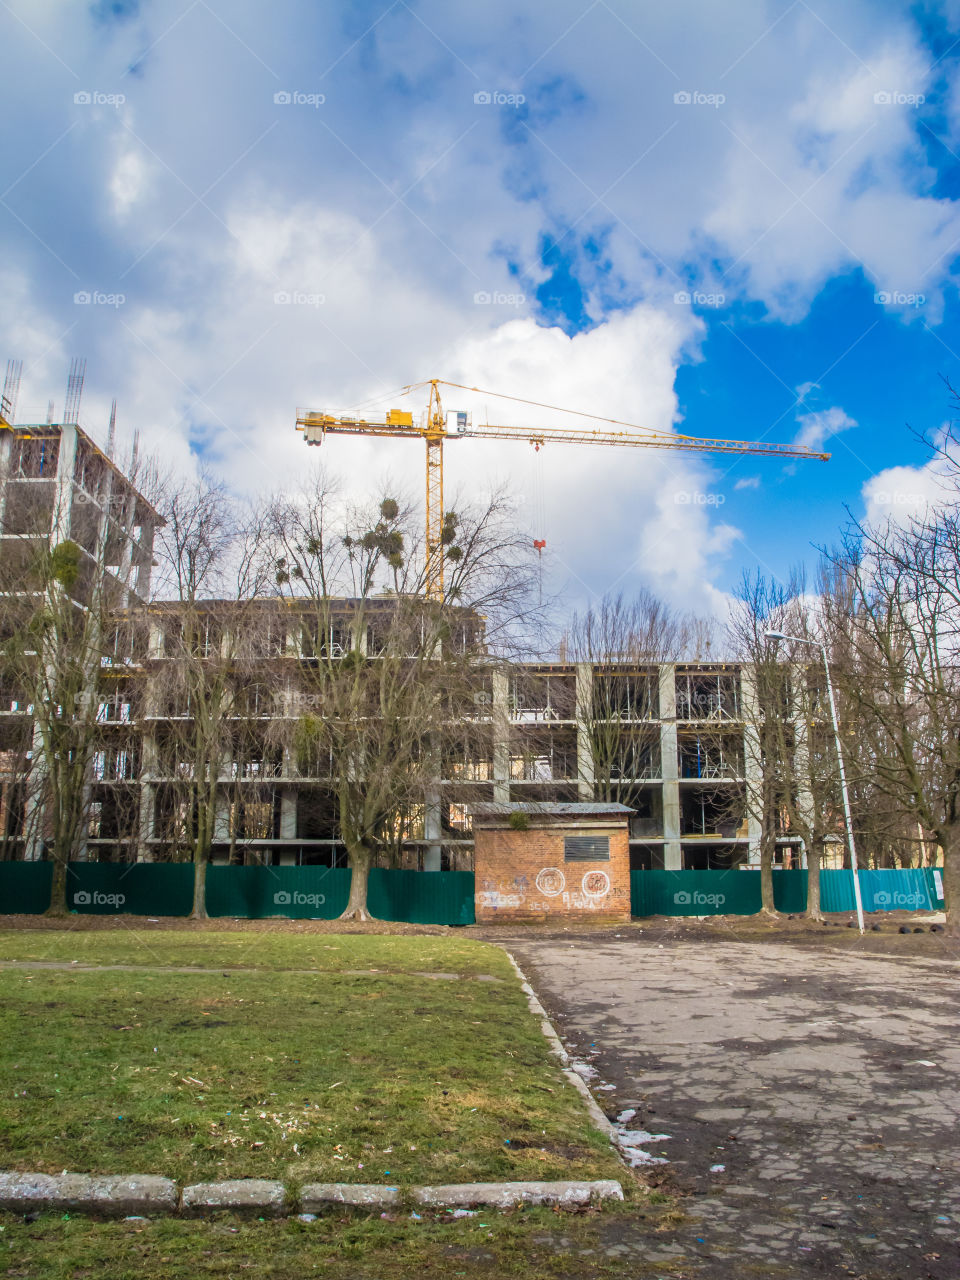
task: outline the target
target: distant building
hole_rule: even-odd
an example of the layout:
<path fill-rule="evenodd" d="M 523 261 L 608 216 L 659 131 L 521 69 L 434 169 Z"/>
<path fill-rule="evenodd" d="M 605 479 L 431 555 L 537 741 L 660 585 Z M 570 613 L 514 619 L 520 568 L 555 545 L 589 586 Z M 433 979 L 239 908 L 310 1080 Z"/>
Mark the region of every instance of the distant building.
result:
<path fill-rule="evenodd" d="M 31 570 L 38 548 L 71 542 L 80 549 L 77 577 L 66 590 L 78 610 L 87 608 L 95 585 L 111 611 L 120 613 L 147 602 L 150 592 L 155 530 L 162 521 L 157 511 L 107 455 L 76 423 L 12 424 L 9 404 L 5 402 L 0 417 L 0 600 L 0 639 L 22 626 L 38 596 Z M 42 856 L 44 820 L 27 820 L 42 789 L 25 785 L 29 773 L 37 779 L 38 757 L 29 692 L 17 687 L 9 673 L 0 669 L 0 850 L 4 856 Z M 91 813 L 98 810 L 100 784 L 119 775 L 131 782 L 137 777 L 132 746 L 107 744 L 99 755 L 91 781 Z M 120 621 L 106 638 L 102 664 L 109 667 L 111 647 L 118 665 L 129 659 L 123 625 Z M 115 695 L 103 691 L 104 714 L 109 718 Z"/>

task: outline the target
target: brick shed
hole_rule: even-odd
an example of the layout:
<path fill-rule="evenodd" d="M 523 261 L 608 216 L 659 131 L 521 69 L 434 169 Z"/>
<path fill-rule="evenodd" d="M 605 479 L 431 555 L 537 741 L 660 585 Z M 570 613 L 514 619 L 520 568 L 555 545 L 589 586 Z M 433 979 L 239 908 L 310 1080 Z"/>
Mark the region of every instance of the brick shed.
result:
<path fill-rule="evenodd" d="M 628 821 L 633 809 L 614 803 L 490 803 L 471 806 L 474 832 L 475 905 L 477 922 L 599 918 L 616 923 L 630 918 L 630 885 Z"/>

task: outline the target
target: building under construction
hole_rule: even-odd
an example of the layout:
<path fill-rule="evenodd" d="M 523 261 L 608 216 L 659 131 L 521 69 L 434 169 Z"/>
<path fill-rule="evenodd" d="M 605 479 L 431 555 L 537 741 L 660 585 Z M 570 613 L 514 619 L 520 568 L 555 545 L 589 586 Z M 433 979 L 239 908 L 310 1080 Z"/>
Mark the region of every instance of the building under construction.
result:
<path fill-rule="evenodd" d="M 217 759 L 215 779 L 201 778 L 178 743 L 197 712 L 183 688 L 163 676 L 184 652 L 183 606 L 151 600 L 151 570 L 160 515 L 113 460 L 113 422 L 106 451 L 77 425 L 83 369 L 74 364 L 61 423 L 14 424 L 19 369 L 9 365 L 0 426 L 0 568 L 6 605 L 5 635 L 19 623 L 15 600 L 30 596 L 30 560 L 37 548 L 76 543 L 82 563 L 70 591 L 77 610 L 89 608 L 96 587 L 109 617 L 90 687 L 99 731 L 86 778 L 84 833 L 77 857 L 105 861 L 157 861 L 190 857 L 197 787 L 210 784 L 217 790 L 210 856 L 214 862 L 342 865 L 345 861 L 336 801 L 336 759 L 319 760 L 296 750 L 293 728 L 305 713 L 309 667 L 320 656 L 377 653 L 377 615 L 396 607 L 388 598 L 364 602 L 360 624 L 356 601 L 328 601 L 324 635 L 306 624 L 308 610 L 278 601 L 261 601 L 256 645 L 230 704 L 230 743 Z M 758 861 L 760 805 L 750 802 L 760 776 L 743 709 L 751 694 L 748 672 L 730 664 L 533 663 L 504 665 L 478 655 L 473 674 L 474 685 L 420 803 L 410 806 L 383 856 L 397 864 L 427 870 L 470 869 L 472 856 L 471 807 L 481 803 L 591 801 L 629 805 L 632 868 L 724 868 Z M 30 693 L 0 672 L 0 838 L 5 858 L 40 859 L 48 846 L 42 786 L 27 786 L 44 768 Z M 230 651 L 238 631 L 250 629 L 249 604 L 208 600 L 195 605 L 189 645 L 192 658 L 212 661 Z M 800 858 L 799 844 L 783 832 L 780 859 Z M 477 622 L 464 617 L 462 644 L 477 644 Z"/>

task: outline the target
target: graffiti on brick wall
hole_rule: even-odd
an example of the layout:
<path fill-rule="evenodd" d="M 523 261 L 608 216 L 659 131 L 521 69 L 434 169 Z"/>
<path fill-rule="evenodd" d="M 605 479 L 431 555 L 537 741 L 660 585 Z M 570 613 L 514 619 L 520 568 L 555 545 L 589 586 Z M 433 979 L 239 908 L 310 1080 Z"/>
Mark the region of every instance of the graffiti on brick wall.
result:
<path fill-rule="evenodd" d="M 566 883 L 563 873 L 558 867 L 547 867 L 540 870 L 536 878 L 536 888 L 546 897 L 556 897 L 564 891 Z"/>
<path fill-rule="evenodd" d="M 608 875 L 602 870 L 593 870 L 585 873 L 582 880 L 581 887 L 584 894 L 591 898 L 599 898 L 604 897 L 610 892 L 610 883 Z"/>

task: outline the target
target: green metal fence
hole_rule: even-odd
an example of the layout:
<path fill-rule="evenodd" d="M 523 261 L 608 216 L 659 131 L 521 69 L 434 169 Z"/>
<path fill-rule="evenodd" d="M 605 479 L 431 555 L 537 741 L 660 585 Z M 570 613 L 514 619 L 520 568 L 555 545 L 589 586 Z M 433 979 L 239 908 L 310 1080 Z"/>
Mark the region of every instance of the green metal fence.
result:
<path fill-rule="evenodd" d="M 733 870 L 726 871 L 631 871 L 631 911 L 634 916 L 667 915 L 671 916 L 746 915 L 760 912 L 762 904 L 759 870 Z M 861 871 L 859 876 L 864 910 L 870 912 L 893 910 L 938 910 L 944 906 L 935 869 Z M 821 909 L 826 912 L 853 912 L 855 907 L 852 871 L 848 870 L 825 870 L 820 873 Z M 779 911 L 799 914 L 806 909 L 807 872 L 802 870 L 773 871 L 774 902 Z"/>
<path fill-rule="evenodd" d="M 323 867 L 211 866 L 207 870 L 206 901 L 208 914 L 212 917 L 264 918 L 269 917 L 333 919 L 342 913 L 348 901 L 351 873 L 348 869 Z"/>
<path fill-rule="evenodd" d="M 207 872 L 206 905 L 211 917 L 333 919 L 341 914 L 348 900 L 351 872 L 344 868 L 210 866 Z M 192 863 L 84 864 L 68 864 L 67 908 L 80 913 L 185 916 L 192 910 L 194 869 Z M 759 870 L 723 871 L 635 871 L 631 873 L 631 909 L 634 916 L 750 915 L 761 910 Z M 377 869 L 370 872 L 368 907 L 374 917 L 388 921 L 452 925 L 474 924 L 474 878 L 471 872 L 424 872 Z M 865 911 L 943 909 L 941 872 L 933 869 L 861 871 L 860 882 Z M 53 863 L 43 862 L 0 862 L 0 914 L 40 914 L 49 907 Z M 828 912 L 852 912 L 855 908 L 851 871 L 821 871 L 821 908 Z M 806 907 L 806 871 L 774 871 L 774 903 L 782 912 L 801 913 Z"/>
<path fill-rule="evenodd" d="M 210 917 L 332 919 L 340 915 L 347 904 L 351 879 L 350 869 L 317 867 L 209 866 L 206 879 L 206 907 Z M 194 871 L 193 863 L 82 863 L 68 864 L 66 909 L 85 914 L 130 914 L 154 916 L 188 916 L 193 907 Z M 474 923 L 474 876 L 468 872 L 426 872 L 374 869 L 369 876 L 368 909 L 378 919 L 401 922 L 461 925 Z M 50 904 L 52 861 L 35 862 L 0 862 L 0 914 L 41 914 Z"/>
<path fill-rule="evenodd" d="M 937 868 L 912 869 L 868 870 L 859 872 L 860 887 L 864 911 L 869 912 L 892 910 L 942 910 L 944 905 L 942 893 L 942 873 Z M 848 870 L 821 871 L 821 908 L 826 911 L 855 911 L 855 901 L 852 872 Z"/>
<path fill-rule="evenodd" d="M 0 914 L 40 914 L 48 909 L 50 901 L 53 863 L 49 862 L 0 862 Z"/>
<path fill-rule="evenodd" d="M 474 900 L 474 876 L 472 872 L 423 872 L 407 870 L 378 869 L 371 870 L 368 888 L 368 909 L 373 916 L 381 920 L 428 924 L 467 925 L 475 923 Z"/>
<path fill-rule="evenodd" d="M 68 909 L 83 914 L 130 914 L 152 916 L 187 916 L 193 908 L 193 864 L 109 863 L 80 862 L 68 864 L 66 895 Z"/>

